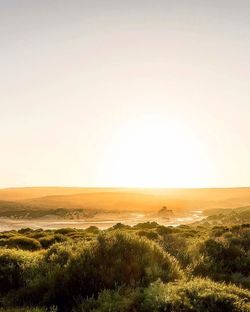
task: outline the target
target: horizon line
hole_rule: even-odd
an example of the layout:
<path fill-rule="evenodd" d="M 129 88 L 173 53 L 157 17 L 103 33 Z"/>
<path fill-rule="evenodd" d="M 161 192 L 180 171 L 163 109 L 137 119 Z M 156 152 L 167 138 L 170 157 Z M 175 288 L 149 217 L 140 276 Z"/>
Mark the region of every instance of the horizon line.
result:
<path fill-rule="evenodd" d="M 148 187 L 138 186 L 70 186 L 46 185 L 41 185 L 39 186 L 14 186 L 0 187 L 0 190 L 17 189 L 25 189 L 46 188 L 70 188 L 95 189 L 143 189 L 148 190 L 152 189 L 159 190 L 173 189 L 171 190 L 178 189 L 229 189 L 243 189 L 250 188 L 250 186 L 225 186 L 217 187 L 219 186 L 198 187 L 193 186 L 181 187 L 174 187 L 176 186 L 171 187 L 165 186 L 167 187 L 157 187 L 151 186 L 153 187 L 147 186 Z"/>

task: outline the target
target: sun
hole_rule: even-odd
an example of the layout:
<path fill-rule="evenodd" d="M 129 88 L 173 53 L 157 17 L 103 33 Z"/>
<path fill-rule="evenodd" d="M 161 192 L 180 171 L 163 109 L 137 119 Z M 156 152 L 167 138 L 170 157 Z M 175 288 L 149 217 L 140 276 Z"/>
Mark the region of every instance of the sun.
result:
<path fill-rule="evenodd" d="M 145 116 L 128 121 L 118 129 L 110 140 L 102 157 L 101 164 L 99 168 L 99 176 L 108 177 L 108 184 L 111 186 L 136 187 L 201 187 L 207 184 L 213 175 L 214 169 L 208 156 L 209 154 L 199 136 L 188 127 L 181 122 L 174 119 L 158 116 Z"/>

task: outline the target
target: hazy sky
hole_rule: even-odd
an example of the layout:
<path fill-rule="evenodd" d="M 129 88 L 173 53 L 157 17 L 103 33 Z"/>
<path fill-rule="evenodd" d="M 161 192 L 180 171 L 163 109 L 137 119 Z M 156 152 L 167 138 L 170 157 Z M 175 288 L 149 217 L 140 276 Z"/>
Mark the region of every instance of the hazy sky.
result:
<path fill-rule="evenodd" d="M 0 187 L 42 185 L 117 186 L 170 186 L 175 187 L 196 186 L 201 187 L 250 186 L 250 0 L 236 0 L 157 0 L 151 1 L 81 0 L 0 0 Z"/>

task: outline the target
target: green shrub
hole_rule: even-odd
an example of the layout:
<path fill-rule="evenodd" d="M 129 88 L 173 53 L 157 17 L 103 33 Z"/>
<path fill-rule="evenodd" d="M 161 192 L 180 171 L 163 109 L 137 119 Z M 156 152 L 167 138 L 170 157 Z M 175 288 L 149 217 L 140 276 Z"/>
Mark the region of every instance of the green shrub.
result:
<path fill-rule="evenodd" d="M 101 232 L 99 228 L 95 226 L 89 226 L 88 228 L 83 231 L 86 233 L 99 234 Z"/>
<path fill-rule="evenodd" d="M 239 288 L 235 286 L 229 286 L 202 279 L 195 279 L 190 281 L 181 280 L 177 282 L 165 284 L 159 281 L 154 283 L 147 288 L 141 289 L 119 289 L 115 291 L 107 290 L 102 291 L 96 300 L 93 297 L 85 300 L 74 308 L 73 312 L 129 312 L 133 311 L 148 312 L 199 312 L 203 311 L 210 312 L 250 312 L 250 292 Z"/>
<path fill-rule="evenodd" d="M 121 288 L 117 290 L 105 290 L 100 293 L 97 300 L 93 297 L 86 299 L 79 303 L 74 307 L 73 312 L 132 312 L 141 311 L 142 293 L 142 289 L 138 288 Z"/>
<path fill-rule="evenodd" d="M 141 230 L 150 229 L 154 229 L 158 227 L 159 226 L 158 223 L 153 221 L 154 222 L 151 222 L 147 221 L 149 222 L 140 223 L 134 226 L 133 228 L 136 229 L 143 229 Z"/>
<path fill-rule="evenodd" d="M 11 248 L 19 248 L 25 250 L 33 251 L 41 249 L 41 245 L 39 241 L 33 238 L 31 238 L 23 236 L 12 236 L 4 241 L 4 245 Z"/>
<path fill-rule="evenodd" d="M 113 234 L 104 234 L 99 236 L 97 240 L 84 247 L 79 255 L 73 258 L 69 263 L 65 270 L 63 279 L 57 287 L 58 298 L 56 300 L 55 304 L 68 306 L 73 304 L 72 298 L 92 296 L 98 294 L 98 292 L 104 289 L 111 289 L 121 285 L 140 286 L 147 285 L 159 278 L 164 281 L 172 281 L 182 277 L 183 274 L 179 267 L 177 261 L 165 252 L 156 244 L 133 235 L 128 235 L 121 233 L 115 233 Z"/>
<path fill-rule="evenodd" d="M 198 225 L 190 226 L 168 227 L 161 226 L 154 222 L 146 222 L 133 227 L 126 226 L 119 224 L 103 232 L 94 226 L 85 230 L 65 229 L 55 230 L 35 230 L 27 229 L 0 233 L 0 307 L 37 307 L 38 310 L 28 310 L 32 308 L 18 308 L 5 311 L 44 311 L 54 305 L 58 307 L 58 312 L 69 312 L 78 301 L 75 311 L 117 312 L 156 311 L 188 312 L 195 311 L 249 311 L 249 292 L 233 286 L 228 286 L 202 279 L 194 279 L 188 282 L 181 277 L 185 276 L 190 278 L 199 277 L 208 277 L 216 281 L 232 282 L 250 288 L 250 226 L 242 224 L 231 227 Z M 181 271 L 178 262 L 183 267 Z"/>
<path fill-rule="evenodd" d="M 114 226 L 109 229 L 111 230 L 124 230 L 131 229 L 131 226 L 123 224 L 119 222 L 120 223 L 115 224 Z"/>
<path fill-rule="evenodd" d="M 218 281 L 229 281 L 241 284 L 246 287 L 250 287 L 250 258 L 247 246 L 250 240 L 250 238 L 245 238 L 242 236 L 237 237 L 229 231 L 221 233 L 221 236 L 214 239 L 211 238 L 204 241 L 198 248 L 198 255 L 191 265 L 193 274 L 197 276 L 207 276 Z"/>
<path fill-rule="evenodd" d="M 19 230 L 18 229 L 18 233 L 23 234 L 29 234 L 33 232 L 34 231 L 30 228 L 23 228 Z"/>
<path fill-rule="evenodd" d="M 232 312 L 250 312 L 250 292 L 237 287 L 213 282 L 209 280 L 199 279 L 195 279 L 188 282 L 182 281 L 165 285 L 162 283 L 156 283 L 144 291 L 144 298 L 141 311 L 166 311 L 179 312 L 184 311 L 189 312 L 198 312 L 202 311 L 213 312 L 219 312 L 223 311 Z"/>
<path fill-rule="evenodd" d="M 154 241 L 158 239 L 158 235 L 155 231 L 151 230 L 145 231 L 146 230 L 141 230 L 136 233 L 139 235 L 139 236 L 148 238 L 150 240 L 154 240 Z"/>
<path fill-rule="evenodd" d="M 36 262 L 40 255 L 35 255 L 32 253 L 26 251 L 6 249 L 0 249 L 0 294 L 6 293 L 11 290 L 20 288 L 20 287 L 24 286 L 27 270 L 32 267 L 32 265 Z"/>
<path fill-rule="evenodd" d="M 170 227 L 164 227 L 166 226 L 159 225 L 156 230 L 158 233 L 158 234 L 164 236 L 162 235 L 166 235 L 174 232 L 174 231 L 173 227 L 169 226 Z"/>
<path fill-rule="evenodd" d="M 57 243 L 67 241 L 68 239 L 67 237 L 61 234 L 55 234 L 53 235 L 48 235 L 40 238 L 39 241 L 42 247 L 47 249 L 48 248 L 54 244 Z"/>
<path fill-rule="evenodd" d="M 73 232 L 76 232 L 76 229 L 70 228 L 63 228 L 55 230 L 55 233 L 66 235 Z"/>
<path fill-rule="evenodd" d="M 81 251 L 83 245 L 71 243 L 56 243 L 47 250 L 44 256 L 44 258 L 45 262 L 50 263 L 55 263 L 60 265 L 61 266 L 65 266 L 77 253 Z"/>

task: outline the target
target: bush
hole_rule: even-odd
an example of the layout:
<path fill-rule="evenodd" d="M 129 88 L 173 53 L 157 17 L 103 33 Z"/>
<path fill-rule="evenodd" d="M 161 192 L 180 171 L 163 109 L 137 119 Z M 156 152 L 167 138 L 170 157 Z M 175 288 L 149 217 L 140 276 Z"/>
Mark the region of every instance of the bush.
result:
<path fill-rule="evenodd" d="M 70 228 L 63 228 L 55 230 L 55 233 L 66 235 L 71 233 L 76 232 L 76 229 Z"/>
<path fill-rule="evenodd" d="M 28 268 L 32 267 L 32 266 L 37 260 L 39 256 L 26 251 L 16 250 L 0 249 L 0 294 L 6 293 L 11 290 L 20 288 L 24 285 L 25 281 L 25 275 L 27 272 Z"/>
<path fill-rule="evenodd" d="M 44 256 L 44 258 L 45 262 L 50 263 L 58 264 L 62 267 L 68 264 L 69 261 L 81 250 L 82 246 L 83 245 L 78 244 L 68 243 L 67 244 L 63 243 L 57 243 L 50 247 L 46 252 Z"/>
<path fill-rule="evenodd" d="M 250 306 L 250 292 L 239 288 L 235 286 L 229 286 L 202 279 L 195 279 L 188 282 L 183 281 L 176 284 L 172 283 L 165 285 L 162 283 L 156 283 L 144 291 L 144 300 L 141 311 L 168 311 L 177 312 L 184 311 L 197 312 L 204 311 L 219 312 L 223 311 L 232 312 L 249 312 Z"/>
<path fill-rule="evenodd" d="M 29 238 L 24 236 L 14 236 L 9 238 L 4 241 L 4 245 L 8 247 L 15 248 L 19 248 L 25 250 L 33 251 L 41 249 L 41 245 L 39 241 L 33 238 Z M 2 244 L 3 246 L 3 243 Z"/>
<path fill-rule="evenodd" d="M 17 232 L 21 234 L 28 234 L 33 233 L 33 230 L 30 228 L 23 228 L 17 231 Z"/>
<path fill-rule="evenodd" d="M 128 312 L 134 311 L 147 312 L 161 312 L 165 311 L 174 312 L 199 312 L 203 311 L 210 312 L 220 312 L 224 311 L 231 312 L 250 312 L 250 292 L 239 288 L 235 286 L 229 286 L 202 279 L 195 279 L 188 282 L 183 280 L 176 283 L 163 284 L 162 282 L 156 282 L 147 288 L 143 289 L 121 289 L 117 291 L 110 291 L 106 290 L 100 293 L 97 299 L 92 298 L 85 300 L 72 311 L 77 312 Z"/>
<path fill-rule="evenodd" d="M 146 230 L 141 230 L 136 233 L 139 235 L 139 236 L 148 238 L 150 240 L 154 240 L 154 241 L 158 239 L 158 234 L 155 232 L 151 230 L 145 231 Z"/>
<path fill-rule="evenodd" d="M 206 239 L 199 247 L 198 258 L 194 260 L 191 266 L 193 274 L 199 276 L 208 276 L 213 279 L 219 281 L 229 281 L 237 283 L 250 288 L 250 282 L 249 278 L 250 272 L 250 261 L 249 252 L 245 246 L 246 242 L 250 240 L 242 237 L 235 237 L 231 232 L 225 232 L 221 237 L 214 239 Z"/>
<path fill-rule="evenodd" d="M 73 310 L 73 312 L 124 312 L 141 311 L 142 291 L 140 288 L 121 288 L 115 291 L 113 290 L 105 290 L 100 293 L 97 300 L 93 297 L 86 299 L 82 302 L 78 303 Z M 154 311 L 156 310 L 151 310 Z"/>
<path fill-rule="evenodd" d="M 153 221 L 130 227 L 119 224 L 105 231 L 92 227 L 85 230 L 64 229 L 58 230 L 27 230 L 0 232 L 0 307 L 19 307 L 5 311 L 13 312 L 19 311 L 48 312 L 51 306 L 58 306 L 58 312 L 70 312 L 75 305 L 75 311 L 117 312 L 154 311 L 190 312 L 195 311 L 247 311 L 249 307 L 249 292 L 236 287 L 212 282 L 201 277 L 209 278 L 215 281 L 231 282 L 250 288 L 250 225 L 208 227 L 195 225 L 191 226 L 167 227 L 161 226 Z M 183 279 L 183 272 L 179 267 L 180 262 L 187 278 L 200 277 L 189 281 Z M 38 307 L 33 309 L 28 307 Z"/>
<path fill-rule="evenodd" d="M 72 298 L 76 298 L 80 296 L 84 297 L 96 295 L 103 289 L 111 289 L 120 285 L 141 286 L 145 286 L 159 278 L 164 281 L 172 281 L 182 277 L 183 274 L 179 267 L 177 261 L 165 252 L 156 244 L 133 235 L 128 235 L 120 233 L 100 235 L 96 241 L 91 243 L 83 249 L 81 253 L 70 261 L 64 273 L 64 279 L 57 288 L 58 292 L 58 296 L 56 304 L 72 305 Z"/>
<path fill-rule="evenodd" d="M 140 223 L 134 226 L 133 228 L 135 229 L 139 229 L 143 230 L 148 229 L 154 229 L 158 227 L 159 226 L 158 223 L 153 221 L 154 222 L 151 222 L 147 221 L 149 222 Z"/>
<path fill-rule="evenodd" d="M 131 226 L 127 225 L 124 224 L 119 222 L 120 223 L 115 224 L 114 226 L 109 229 L 111 230 L 124 230 L 131 229 Z"/>
<path fill-rule="evenodd" d="M 89 226 L 88 228 L 83 231 L 86 233 L 99 234 L 100 233 L 100 229 L 98 227 L 94 226 Z"/>
<path fill-rule="evenodd" d="M 39 241 L 42 247 L 47 249 L 48 248 L 54 244 L 57 243 L 67 241 L 68 238 L 61 234 L 54 234 L 56 235 L 51 235 L 45 236 L 40 238 Z"/>

